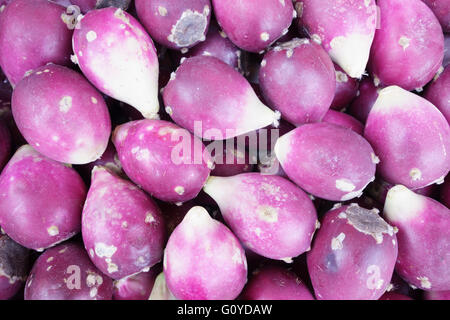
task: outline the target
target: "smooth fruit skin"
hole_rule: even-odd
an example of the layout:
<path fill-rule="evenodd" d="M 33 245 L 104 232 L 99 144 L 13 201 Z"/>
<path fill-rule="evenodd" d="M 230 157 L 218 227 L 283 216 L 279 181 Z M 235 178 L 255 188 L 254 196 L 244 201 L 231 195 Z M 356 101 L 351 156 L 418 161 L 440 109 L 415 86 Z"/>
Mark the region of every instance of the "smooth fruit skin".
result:
<path fill-rule="evenodd" d="M 397 85 L 407 90 L 411 90 L 421 88 L 432 79 L 442 64 L 443 57 L 444 39 L 441 26 L 431 10 L 420 0 L 381 0 L 377 2 L 380 12 L 380 26 L 377 30 L 371 49 L 371 54 L 369 64 L 369 70 L 374 79 L 378 79 L 385 86 Z"/>
<path fill-rule="evenodd" d="M 348 113 L 363 123 L 366 123 L 367 118 L 378 96 L 379 91 L 382 89 L 374 85 L 373 79 L 369 78 L 365 78 L 361 80 L 359 86 L 358 93 L 356 97 L 348 108 Z"/>
<path fill-rule="evenodd" d="M 279 115 L 270 109 L 261 102 L 248 82 L 240 73 L 219 59 L 211 56 L 196 56 L 184 60 L 172 77 L 163 92 L 163 96 L 166 112 L 170 115 L 174 122 L 198 136 L 210 140 L 222 140 L 232 138 L 267 126 L 278 121 Z"/>
<path fill-rule="evenodd" d="M 14 242 L 11 238 L 6 235 L 0 234 L 0 271 L 1 269 L 0 278 L 0 300 L 7 300 L 15 296 L 23 286 L 28 275 L 30 265 L 30 257 L 29 250 Z"/>
<path fill-rule="evenodd" d="M 177 50 L 190 48 L 194 46 L 198 43 L 204 41 L 208 30 L 212 10 L 210 0 L 135 0 L 136 11 L 140 20 L 154 40 L 168 48 Z"/>
<path fill-rule="evenodd" d="M 363 135 L 364 131 L 364 125 L 356 119 L 346 113 L 340 112 L 330 109 L 330 111 L 329 109 L 323 118 L 322 117 L 322 122 L 330 123 L 350 129 L 357 133 L 361 135 Z"/>
<path fill-rule="evenodd" d="M 311 38 L 323 46 L 334 62 L 340 66 L 351 78 L 360 78 L 364 73 L 369 57 L 370 48 L 375 34 L 377 18 L 377 9 L 375 0 L 359 1 L 361 0 L 325 0 L 321 1 L 313 0 L 297 0 L 295 6 L 297 11 L 299 27 L 300 30 L 304 28 Z"/>
<path fill-rule="evenodd" d="M 86 188 L 83 181 L 76 171 L 70 167 L 52 160 L 40 154 L 28 145 L 24 145 L 16 151 L 0 175 L 0 224 L 5 232 L 15 241 L 25 247 L 41 251 L 71 237 L 81 230 L 81 210 L 86 197 Z"/>
<path fill-rule="evenodd" d="M 0 65 L 6 75 L 13 86 L 17 84 L 27 72 L 51 62 L 57 64 L 66 65 L 70 65 L 71 43 L 72 31 L 66 23 L 62 20 L 61 15 L 66 12 L 64 7 L 46 0 L 13 0 L 1 13 L 2 19 L 0 19 Z"/>
<path fill-rule="evenodd" d="M 25 287 L 25 300 L 111 300 L 113 292 L 113 281 L 98 270 L 91 262 L 84 248 L 80 244 L 72 242 L 68 242 L 49 249 L 39 256 L 35 263 L 27 280 Z"/>
<path fill-rule="evenodd" d="M 116 280 L 135 274 L 151 267 L 160 261 L 162 257 L 165 238 L 165 225 L 160 210 L 154 201 L 140 189 L 132 183 L 117 176 L 104 167 L 95 167 L 92 174 L 92 180 L 82 214 L 82 231 L 83 241 L 92 261 L 103 273 Z"/>
<path fill-rule="evenodd" d="M 445 33 L 450 33 L 450 2 L 449 2 L 445 0 L 421 0 L 425 3 L 426 3 L 433 12 L 439 21 L 441 25 L 444 32 Z"/>
<path fill-rule="evenodd" d="M 359 83 L 356 79 L 349 77 L 339 65 L 335 64 L 334 65 L 336 77 L 336 86 L 335 95 L 330 108 L 336 110 L 340 110 L 348 106 L 357 95 L 358 91 Z"/>
<path fill-rule="evenodd" d="M 240 294 L 247 280 L 247 262 L 244 250 L 237 239 L 227 227 L 218 221 L 211 218 L 205 208 L 196 206 L 192 208 L 186 215 L 182 222 L 175 228 L 168 241 L 164 255 L 164 273 L 168 288 L 178 300 L 233 300 Z"/>
<path fill-rule="evenodd" d="M 384 208 L 384 215 L 387 221 L 399 229 L 397 236 L 399 244 L 399 253 L 396 266 L 396 272 L 406 281 L 410 284 L 425 291 L 445 291 L 450 290 L 450 275 L 448 271 L 450 267 L 450 257 L 448 253 L 450 249 L 450 235 L 448 231 L 450 227 L 450 210 L 442 204 L 433 199 L 415 193 L 402 185 L 397 185 L 388 191 Z"/>
<path fill-rule="evenodd" d="M 392 184 L 401 184 L 413 189 L 418 189 L 443 180 L 450 168 L 450 128 L 448 122 L 435 106 L 423 98 L 396 86 L 391 86 L 381 90 L 375 103 L 369 114 L 365 128 L 364 136 L 371 144 L 380 160 L 377 172 L 383 179 Z"/>
<path fill-rule="evenodd" d="M 450 290 L 448 291 L 426 291 L 424 295 L 424 299 L 427 300 L 450 300 Z"/>
<path fill-rule="evenodd" d="M 130 105 L 140 111 L 145 118 L 155 118 L 159 110 L 158 91 L 158 83 L 159 65 L 155 47 L 152 40 L 137 20 L 131 15 L 119 8 L 110 7 L 90 11 L 79 20 L 73 34 L 72 44 L 77 63 L 85 76 L 96 88 L 105 94 Z"/>
<path fill-rule="evenodd" d="M 157 275 L 156 270 L 152 269 L 147 272 L 141 272 L 137 274 L 118 280 L 114 282 L 114 287 L 113 300 L 148 300 L 152 291 L 155 281 Z"/>
<path fill-rule="evenodd" d="M 233 0 L 224 1 L 220 0 L 213 0 L 214 11 L 217 21 L 225 33 L 235 45 L 246 51 L 255 52 L 260 52 L 266 48 L 287 32 L 295 13 L 293 6 L 291 1 L 283 0 L 251 0 L 247 1 Z"/>
<path fill-rule="evenodd" d="M 243 244 L 254 252 L 267 258 L 288 261 L 309 250 L 312 238 L 316 229 L 317 215 L 313 204 L 307 194 L 287 179 L 273 175 L 263 175 L 259 173 L 245 173 L 229 177 L 210 177 L 204 187 L 204 191 L 216 201 L 219 206 L 221 213 L 227 224 Z"/>
<path fill-rule="evenodd" d="M 29 76 L 24 78 L 17 84 L 12 97 L 12 110 L 15 122 L 20 131 L 29 144 L 33 146 L 36 150 L 48 157 L 57 161 L 72 164 L 85 164 L 97 160 L 103 153 L 107 146 L 111 130 L 111 121 L 107 107 L 101 94 L 80 74 L 66 67 L 52 64 L 35 69 Z"/>
<path fill-rule="evenodd" d="M 209 28 L 208 32 L 206 36 L 206 40 L 196 45 L 188 51 L 185 55 L 186 57 L 201 56 L 201 55 L 208 56 L 213 56 L 221 60 L 237 70 L 241 70 L 241 57 L 243 54 L 241 50 L 231 42 L 229 38 L 225 34 L 216 24 L 211 24 Z"/>
<path fill-rule="evenodd" d="M 299 125 L 312 122 L 319 122 L 328 110 L 335 94 L 336 84 L 335 71 L 331 59 L 321 46 L 307 39 L 296 38 L 288 42 L 278 45 L 264 55 L 259 72 L 259 82 L 264 98 L 272 108 L 281 112 L 281 116 L 292 124 Z"/>
<path fill-rule="evenodd" d="M 314 196 L 333 201 L 344 201 L 359 197 L 366 186 L 374 179 L 376 163 L 379 161 L 371 146 L 363 137 L 351 130 L 332 124 L 323 122 L 321 123 L 307 124 L 299 127 L 280 137 L 277 141 L 275 147 L 275 153 L 284 171 L 290 179 L 303 189 Z"/>
<path fill-rule="evenodd" d="M 355 204 L 328 211 L 321 222 L 321 226 L 315 238 L 312 249 L 307 255 L 307 264 L 316 298 L 320 300 L 378 300 L 386 290 L 391 280 L 398 252 L 398 242 L 393 227 L 386 223 L 378 214 L 378 209 L 369 210 L 362 208 Z"/>
<path fill-rule="evenodd" d="M 436 76 L 434 81 L 430 83 L 425 92 L 423 97 L 429 101 L 440 110 L 449 123 L 450 123 L 450 67 L 447 66 L 442 73 Z"/>
<path fill-rule="evenodd" d="M 280 267 L 268 266 L 254 271 L 249 281 L 245 287 L 240 297 L 243 300 L 315 300 L 307 287 L 297 275 L 291 271 Z"/>
<path fill-rule="evenodd" d="M 173 203 L 191 200 L 197 196 L 209 175 L 212 162 L 209 154 L 200 140 L 187 131 L 168 121 L 145 119 L 126 123 L 115 128 L 112 139 L 115 146 L 124 171 L 131 180 L 157 199 Z"/>

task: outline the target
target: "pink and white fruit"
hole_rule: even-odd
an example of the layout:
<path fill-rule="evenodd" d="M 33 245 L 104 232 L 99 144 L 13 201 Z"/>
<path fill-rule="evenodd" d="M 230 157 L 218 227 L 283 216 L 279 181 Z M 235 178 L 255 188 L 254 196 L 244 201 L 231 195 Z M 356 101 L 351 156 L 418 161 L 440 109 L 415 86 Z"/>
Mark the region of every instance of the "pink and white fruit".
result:
<path fill-rule="evenodd" d="M 152 269 L 147 272 L 141 272 L 137 274 L 115 281 L 114 284 L 113 300 L 148 300 L 152 291 L 156 276 L 156 271 Z"/>
<path fill-rule="evenodd" d="M 27 280 L 25 287 L 25 300 L 111 300 L 113 292 L 113 284 L 112 280 L 100 272 L 91 262 L 84 248 L 78 243 L 69 242 L 49 249 L 39 256 L 35 263 Z"/>
<path fill-rule="evenodd" d="M 3 120 L 4 119 L 0 119 L 0 173 L 1 171 L 8 160 L 10 155 L 11 149 L 11 137 L 9 131 L 9 130 Z"/>
<path fill-rule="evenodd" d="M 258 254 L 268 258 L 288 261 L 309 250 L 312 238 L 316 228 L 317 216 L 315 208 L 307 194 L 287 179 L 278 176 L 264 175 L 257 173 L 245 173 L 229 177 L 210 177 L 204 187 L 204 191 L 216 201 L 223 217 L 228 226 L 245 246 Z"/>
<path fill-rule="evenodd" d="M 116 99 L 131 105 L 140 111 L 145 118 L 154 118 L 159 110 L 158 91 L 158 81 L 159 63 L 153 42 L 144 29 L 135 18 L 121 9 L 112 7 L 89 11 L 78 23 L 73 35 L 73 50 L 78 64 L 84 75 L 102 92 Z"/>
<path fill-rule="evenodd" d="M 445 0 L 421 0 L 428 5 L 428 6 L 433 12 L 439 21 L 441 25 L 444 32 L 445 33 L 450 33 L 450 2 L 449 2 Z"/>
<path fill-rule="evenodd" d="M 377 29 L 371 50 L 369 68 L 372 76 L 384 86 L 396 85 L 408 90 L 421 88 L 432 79 L 440 67 L 443 59 L 444 40 L 441 26 L 431 10 L 421 0 L 381 0 L 377 2 L 380 12 L 380 27 Z"/>
<path fill-rule="evenodd" d="M 51 62 L 57 64 L 66 65 L 70 64 L 71 44 L 72 31 L 69 26 L 63 21 L 62 16 L 65 12 L 64 7 L 46 0 L 37 0 L 33 1 L 25 0 L 14 0 L 2 11 L 0 22 L 0 65 L 6 75 L 13 86 L 17 84 L 27 72 Z"/>
<path fill-rule="evenodd" d="M 0 234 L 0 300 L 6 300 L 12 298 L 23 286 L 26 280 L 29 270 L 29 250 L 16 243 L 6 235 Z"/>
<path fill-rule="evenodd" d="M 331 109 L 339 110 L 345 108 L 357 95 L 359 83 L 356 79 L 349 77 L 339 65 L 334 64 L 336 79 L 336 86 L 335 95 L 333 100 L 331 104 Z"/>
<path fill-rule="evenodd" d="M 377 9 L 375 0 L 360 1 L 360 0 L 302 0 L 296 2 L 295 6 L 299 17 L 299 26 L 305 28 L 308 33 L 313 40 L 321 44 L 331 57 L 333 61 L 337 64 L 352 78 L 360 78 L 364 73 L 369 58 L 370 48 L 375 34 L 377 18 Z"/>
<path fill-rule="evenodd" d="M 444 37 L 444 52 L 443 67 L 445 67 L 450 64 L 450 36 L 449 34 L 445 34 Z"/>
<path fill-rule="evenodd" d="M 136 11 L 140 20 L 154 40 L 167 47 L 173 49 L 186 49 L 192 47 L 198 43 L 205 40 L 208 29 L 211 16 L 211 4 L 210 0 L 135 0 Z"/>
<path fill-rule="evenodd" d="M 384 221 L 378 214 L 376 209 L 370 210 L 362 208 L 355 204 L 351 204 L 330 211 L 325 215 L 314 241 L 312 249 L 307 255 L 308 269 L 317 300 L 378 300 L 388 288 L 393 272 L 398 252 L 398 246 L 394 228 Z"/>
<path fill-rule="evenodd" d="M 41 251 L 71 237 L 80 231 L 81 225 L 81 213 L 86 194 L 86 188 L 81 178 L 74 169 L 47 158 L 37 152 L 30 145 L 24 145 L 16 151 L 0 175 L 0 224 L 5 232 L 15 241 L 25 247 Z"/>
<path fill-rule="evenodd" d="M 231 300 L 236 298 L 242 290 L 247 280 L 247 263 L 244 251 L 238 240 L 228 228 L 217 220 L 212 219 L 204 208 L 196 206 L 192 208 L 187 214 L 181 224 L 176 227 L 169 239 L 164 254 L 164 274 L 169 289 L 177 299 L 188 300 Z"/>
<path fill-rule="evenodd" d="M 316 43 L 312 42 L 308 39 L 300 39 L 296 38 L 270 50 L 263 58 L 259 72 L 259 83 L 265 99 L 271 107 L 281 112 L 282 117 L 292 123 L 298 125 L 311 122 L 319 122 L 328 110 L 335 94 L 336 84 L 336 77 L 332 61 L 326 52 Z"/>
<path fill-rule="evenodd" d="M 156 277 L 149 299 L 147 300 L 176 300 L 176 299 L 170 291 L 167 286 L 167 285 L 163 271 Z"/>
<path fill-rule="evenodd" d="M 94 167 L 91 184 L 83 210 L 82 217 L 82 231 L 83 241 L 93 263 L 105 274 L 114 279 L 120 279 L 144 271 L 160 261 L 162 257 L 165 238 L 165 228 L 161 213 L 155 202 L 140 189 L 127 180 L 122 179 L 110 172 L 105 167 Z"/>
<path fill-rule="evenodd" d="M 111 131 L 111 123 L 107 107 L 101 94 L 83 77 L 78 73 L 66 67 L 51 64 L 36 69 L 28 76 L 18 83 L 13 93 L 12 102 L 12 108 L 14 119 L 20 131 L 29 144 L 33 146 L 36 150 L 48 157 L 57 161 L 74 164 L 82 164 L 91 162 L 99 158 L 106 149 Z"/>
<path fill-rule="evenodd" d="M 397 273 L 410 284 L 427 291 L 443 291 L 450 290 L 450 275 L 448 271 L 450 267 L 450 257 L 448 253 L 450 249 L 450 235 L 448 231 L 450 227 L 450 210 L 435 200 L 415 193 L 402 185 L 397 185 L 388 191 L 384 208 L 384 215 L 388 221 L 399 229 L 397 236 L 399 244 L 399 251 L 396 268 Z"/>
<path fill-rule="evenodd" d="M 164 87 L 163 96 L 167 112 L 176 123 L 197 135 L 207 139 L 220 140 L 228 139 L 269 125 L 278 121 L 279 115 L 272 111 L 259 100 L 251 86 L 242 75 L 224 62 L 212 56 L 197 56 L 185 60 L 173 75 L 173 79 Z"/>
<path fill-rule="evenodd" d="M 81 174 L 85 181 L 90 181 L 91 179 L 92 171 L 95 166 L 103 166 L 107 168 L 111 171 L 120 176 L 125 176 L 120 162 L 116 151 L 112 142 L 109 142 L 107 147 L 105 151 L 100 158 L 94 161 L 76 168 Z"/>
<path fill-rule="evenodd" d="M 346 128 L 350 129 L 357 133 L 361 135 L 363 135 L 364 131 L 364 125 L 360 122 L 351 116 L 342 112 L 340 112 L 330 109 L 330 111 L 329 109 L 323 118 L 322 117 L 322 122 L 330 123 L 333 124 Z"/>
<path fill-rule="evenodd" d="M 423 97 L 429 101 L 438 108 L 447 120 L 448 123 L 450 123 L 450 68 L 448 65 L 441 74 L 437 76 L 433 82 L 428 86 Z"/>
<path fill-rule="evenodd" d="M 293 6 L 291 1 L 279 0 L 254 0 L 250 1 L 230 0 L 226 1 L 218 0 L 212 0 L 215 16 L 220 26 L 233 43 L 245 51 L 256 52 L 260 52 L 266 48 L 287 32 L 295 13 Z"/>
<path fill-rule="evenodd" d="M 277 141 L 275 147 L 275 153 L 283 169 L 290 179 L 303 189 L 315 196 L 332 201 L 346 201 L 360 196 L 363 190 L 374 178 L 376 164 L 378 159 L 369 143 L 360 135 L 351 130 L 330 123 L 316 123 L 301 126 L 280 137 Z"/>
<path fill-rule="evenodd" d="M 201 141 L 185 130 L 170 122 L 159 120 L 148 119 L 129 122 L 117 127 L 113 134 L 113 141 L 119 156 L 124 171 L 130 179 L 151 195 L 161 200 L 171 202 L 183 202 L 195 198 L 201 190 L 209 175 L 212 162 L 209 155 Z"/>
<path fill-rule="evenodd" d="M 216 24 L 211 24 L 208 31 L 205 41 L 198 44 L 194 47 L 190 49 L 186 55 L 186 57 L 201 56 L 213 56 L 221 60 L 236 69 L 241 69 L 241 57 L 242 51 L 232 43 L 226 35 L 220 30 Z"/>
<path fill-rule="evenodd" d="M 357 97 L 353 101 L 347 110 L 353 116 L 360 121 L 364 123 L 366 122 L 369 113 L 378 97 L 378 93 L 381 89 L 374 85 L 374 81 L 370 78 L 365 78 L 360 82 Z"/>
<path fill-rule="evenodd" d="M 448 122 L 435 106 L 426 100 L 397 86 L 391 86 L 381 90 L 377 99 L 369 114 L 366 124 L 364 136 L 370 142 L 381 161 L 377 169 L 382 178 L 391 184 L 401 184 L 413 189 L 421 188 L 434 183 L 442 181 L 450 168 L 450 128 Z"/>
<path fill-rule="evenodd" d="M 307 287 L 299 277 L 294 273 L 286 269 L 279 267 L 271 267 L 269 266 L 255 271 L 243 291 L 240 298 L 244 300 L 315 300 Z"/>

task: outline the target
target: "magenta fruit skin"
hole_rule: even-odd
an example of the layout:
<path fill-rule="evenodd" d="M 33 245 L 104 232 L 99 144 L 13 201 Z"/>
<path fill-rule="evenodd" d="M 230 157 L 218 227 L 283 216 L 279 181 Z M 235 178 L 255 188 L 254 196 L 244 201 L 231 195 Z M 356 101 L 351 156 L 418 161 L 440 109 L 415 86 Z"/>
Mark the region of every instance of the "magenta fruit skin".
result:
<path fill-rule="evenodd" d="M 396 86 L 391 86 L 381 90 L 377 99 L 369 114 L 365 128 L 364 136 L 371 144 L 380 160 L 376 171 L 384 180 L 392 184 L 402 184 L 412 189 L 418 189 L 443 180 L 450 168 L 450 128 L 448 122 L 435 106 L 421 97 Z"/>
<path fill-rule="evenodd" d="M 214 168 L 211 172 L 211 175 L 224 177 L 233 176 L 242 173 L 246 172 L 250 172 L 253 170 L 253 166 L 250 162 L 249 154 L 244 146 L 238 145 L 237 139 L 229 139 L 233 141 L 233 144 L 229 146 L 226 144 L 231 142 L 226 140 L 222 141 L 222 148 L 220 148 L 220 144 L 216 146 L 215 142 L 212 142 L 214 145 L 209 144 L 210 152 L 212 157 L 214 161 Z"/>
<path fill-rule="evenodd" d="M 247 280 L 247 262 L 244 250 L 238 240 L 228 228 L 220 222 L 211 218 L 205 208 L 196 206 L 191 209 L 180 224 L 175 228 L 168 241 L 164 255 L 164 273 L 168 288 L 177 299 L 186 300 L 232 300 L 238 297 Z"/>
<path fill-rule="evenodd" d="M 336 86 L 335 95 L 330 107 L 332 109 L 336 110 L 340 110 L 348 106 L 357 95 L 359 84 L 359 80 L 349 77 L 339 65 L 335 64 L 334 65 L 336 77 Z"/>
<path fill-rule="evenodd" d="M 157 275 L 155 270 L 151 269 L 150 271 L 146 272 L 141 272 L 137 274 L 115 281 L 114 285 L 113 300 L 148 300 L 152 291 L 155 280 Z"/>
<path fill-rule="evenodd" d="M 444 68 L 448 65 L 450 64 L 450 35 L 448 34 L 444 34 L 444 53 L 443 66 Z"/>
<path fill-rule="evenodd" d="M 424 299 L 427 300 L 450 300 L 450 290 L 448 291 L 426 291 L 424 295 Z"/>
<path fill-rule="evenodd" d="M 265 49 L 288 31 L 295 13 L 293 6 L 291 1 L 269 0 L 252 0 L 248 1 L 232 0 L 225 1 L 219 0 L 212 0 L 215 16 L 220 26 L 233 43 L 240 48 L 246 51 L 257 53 Z"/>
<path fill-rule="evenodd" d="M 91 10 L 95 9 L 96 3 L 97 5 L 98 0 L 70 0 L 70 1 L 73 5 L 77 5 L 80 9 L 82 14 L 83 13 L 84 14 Z"/>
<path fill-rule="evenodd" d="M 360 135 L 351 130 L 333 124 L 321 122 L 323 123 L 306 124 L 291 131 L 277 140 L 275 147 L 275 153 L 284 171 L 290 179 L 308 193 L 321 198 L 333 201 L 343 201 L 350 200 L 361 195 L 364 188 L 374 179 L 376 164 L 378 160 L 370 144 Z"/>
<path fill-rule="evenodd" d="M 307 287 L 297 275 L 291 271 L 280 267 L 270 266 L 254 271 L 243 291 L 240 297 L 243 300 L 315 300 Z"/>
<path fill-rule="evenodd" d="M 212 56 L 217 58 L 221 60 L 237 70 L 241 70 L 241 57 L 242 51 L 230 41 L 228 37 L 222 32 L 216 24 L 211 24 L 209 28 L 208 32 L 206 36 L 206 40 L 196 45 L 187 52 L 185 56 L 187 57 L 200 56 Z"/>
<path fill-rule="evenodd" d="M 6 163 L 9 159 L 11 150 L 11 136 L 8 128 L 5 122 L 0 117 L 0 173 Z"/>
<path fill-rule="evenodd" d="M 450 122 L 450 67 L 447 66 L 444 70 L 440 75 L 436 76 L 434 81 L 430 83 L 425 92 L 423 97 L 426 99 L 439 109 L 446 119 L 449 124 Z"/>
<path fill-rule="evenodd" d="M 361 135 L 363 135 L 364 131 L 364 125 L 359 121 L 353 117 L 347 114 L 330 109 L 330 111 L 329 109 L 323 118 L 322 117 L 322 122 L 330 123 L 333 124 L 346 128 L 350 129 L 357 133 Z"/>
<path fill-rule="evenodd" d="M 324 0 L 320 1 L 314 0 L 303 0 L 301 1 L 296 1 L 295 7 L 297 11 L 299 30 L 305 29 L 307 33 L 314 41 L 322 45 L 333 61 L 337 64 L 352 78 L 360 78 L 365 73 L 365 69 L 369 58 L 370 48 L 375 34 L 377 18 L 377 8 L 375 0 L 369 0 L 364 2 L 357 0 Z"/>
<path fill-rule="evenodd" d="M 449 2 L 445 0 L 422 0 L 433 12 L 439 21 L 441 25 L 444 32 L 445 33 L 450 33 L 450 2 Z"/>
<path fill-rule="evenodd" d="M 159 43 L 169 48 L 178 50 L 195 46 L 199 42 L 204 41 L 207 33 L 210 21 L 212 8 L 210 0 L 135 0 L 136 11 L 140 20 L 147 30 L 152 38 Z"/>
<path fill-rule="evenodd" d="M 15 296 L 22 288 L 28 275 L 29 269 L 29 250 L 16 243 L 11 238 L 6 235 L 0 234 L 0 268 L 1 272 L 0 277 L 0 300 L 7 300 Z"/>
<path fill-rule="evenodd" d="M 95 166 L 102 166 L 107 168 L 111 171 L 120 176 L 125 176 L 124 172 L 123 172 L 121 164 L 118 158 L 118 155 L 112 142 L 109 142 L 107 147 L 105 151 L 101 156 L 101 157 L 94 161 L 77 167 L 76 168 L 81 174 L 85 181 L 90 181 L 92 172 Z"/>
<path fill-rule="evenodd" d="M 25 247 L 41 251 L 71 237 L 81 230 L 81 215 L 82 207 L 86 197 L 86 187 L 83 181 L 76 171 L 70 167 L 47 158 L 36 151 L 29 145 L 24 145 L 16 151 L 0 175 L 0 224 L 5 232 L 15 241 Z"/>
<path fill-rule="evenodd" d="M 61 16 L 65 11 L 64 7 L 46 0 L 37 0 L 33 1 L 25 0 L 15 0 L 6 6 L 1 14 L 0 25 L 0 65 L 6 75 L 13 86 L 17 84 L 27 72 L 50 62 L 57 64 L 66 65 L 70 65 L 71 44 L 72 30 L 63 21 Z"/>
<path fill-rule="evenodd" d="M 378 96 L 378 93 L 381 88 L 376 87 L 373 82 L 372 78 L 363 78 L 360 83 L 357 96 L 348 108 L 349 114 L 353 116 L 357 119 L 363 123 L 366 123 L 367 118 Z"/>
<path fill-rule="evenodd" d="M 95 167 L 92 174 L 92 181 L 82 213 L 82 234 L 85 247 L 92 261 L 103 273 L 116 280 L 135 274 L 153 266 L 160 261 L 162 257 L 165 238 L 165 225 L 160 210 L 154 201 L 140 189 L 129 181 L 120 178 L 103 167 Z"/>
<path fill-rule="evenodd" d="M 39 256 L 33 267 L 25 285 L 25 292 L 24 296 L 25 300 L 112 300 L 113 288 L 113 281 L 98 270 L 90 260 L 84 248 L 79 243 L 68 242 L 49 249 Z"/>
<path fill-rule="evenodd" d="M 158 91 L 159 64 L 154 43 L 141 24 L 131 15 L 119 8 L 110 7 L 102 9 L 91 10 L 78 21 L 73 34 L 72 44 L 74 55 L 74 59 L 86 77 L 98 90 L 115 99 L 127 103 L 140 111 L 145 118 L 155 118 L 159 110 Z"/>
<path fill-rule="evenodd" d="M 307 255 L 307 264 L 316 298 L 320 300 L 377 300 L 383 295 L 390 283 L 398 253 L 398 245 L 394 228 L 385 222 L 378 214 L 378 209 L 370 210 L 364 209 L 354 204 L 329 211 L 324 217 L 313 243 L 312 249 Z"/>
<path fill-rule="evenodd" d="M 202 188 L 208 177 L 212 166 L 212 161 L 202 142 L 187 131 L 168 121 L 147 119 L 129 122 L 115 128 L 112 139 L 117 151 L 124 171 L 131 180 L 155 198 L 172 203 L 188 201 L 196 197 Z M 184 152 L 180 157 L 180 150 Z"/>
<path fill-rule="evenodd" d="M 174 122 L 198 136 L 211 140 L 220 140 L 227 139 L 265 127 L 277 121 L 279 116 L 260 101 L 248 81 L 237 71 L 219 59 L 211 56 L 197 56 L 185 59 L 173 75 L 171 80 L 163 90 L 163 97 L 166 108 L 166 112 L 170 115 Z"/>
<path fill-rule="evenodd" d="M 272 108 L 280 111 L 283 118 L 295 125 L 320 121 L 330 107 L 334 97 L 336 88 L 336 76 L 332 61 L 320 45 L 307 39 L 300 39 L 296 38 L 274 48 L 265 54 L 259 72 L 259 82 L 264 98 Z"/>
<path fill-rule="evenodd" d="M 402 185 L 397 185 L 388 191 L 384 208 L 384 216 L 389 223 L 397 227 L 399 231 L 397 235 L 399 246 L 399 252 L 395 271 L 409 284 L 426 291 L 445 291 L 450 290 L 450 275 L 448 271 L 450 267 L 450 257 L 448 253 L 450 249 L 450 235 L 448 231 L 450 227 L 450 210 L 442 204 L 431 198 L 417 194 Z"/>
<path fill-rule="evenodd" d="M 377 300 L 415 300 L 410 297 L 406 295 L 398 293 L 392 292 L 386 292 Z"/>
<path fill-rule="evenodd" d="M 91 162 L 99 158 L 106 149 L 111 130 L 111 121 L 107 107 L 100 93 L 80 74 L 66 67 L 51 64 L 36 69 L 28 76 L 24 78 L 17 84 L 12 97 L 12 110 L 14 119 L 20 131 L 29 144 L 39 152 L 56 161 L 74 164 L 83 164 Z"/>
<path fill-rule="evenodd" d="M 421 0 L 380 0 L 377 2 L 380 12 L 380 27 L 376 32 L 371 51 L 369 70 L 374 79 L 379 79 L 380 83 L 385 86 L 397 85 L 407 90 L 420 89 L 432 79 L 442 64 L 443 58 L 444 39 L 441 26 L 431 10 Z"/>
<path fill-rule="evenodd" d="M 314 205 L 306 193 L 287 179 L 273 175 L 263 175 L 259 173 L 244 173 L 230 177 L 210 177 L 204 187 L 204 191 L 216 201 L 227 224 L 234 233 L 245 246 L 258 254 L 268 258 L 288 261 L 309 250 L 312 238 L 316 228 L 317 215 Z"/>

